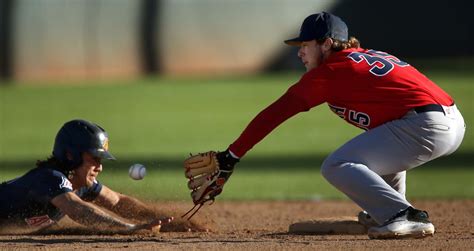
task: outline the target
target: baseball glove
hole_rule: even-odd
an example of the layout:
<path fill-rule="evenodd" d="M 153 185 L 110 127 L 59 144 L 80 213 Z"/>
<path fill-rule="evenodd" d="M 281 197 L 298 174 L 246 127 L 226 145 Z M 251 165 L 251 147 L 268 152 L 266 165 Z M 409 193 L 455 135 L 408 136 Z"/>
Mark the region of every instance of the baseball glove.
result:
<path fill-rule="evenodd" d="M 196 155 L 192 155 L 184 161 L 185 177 L 188 178 L 188 187 L 191 191 L 191 197 L 195 206 L 186 213 L 183 217 L 190 213 L 197 206 L 199 206 L 196 211 L 189 216 L 188 220 L 208 201 L 214 201 L 216 196 L 221 193 L 224 185 L 232 174 L 235 165 L 239 160 L 231 156 L 228 150 L 221 152 L 210 151 L 205 153 L 201 153 Z"/>

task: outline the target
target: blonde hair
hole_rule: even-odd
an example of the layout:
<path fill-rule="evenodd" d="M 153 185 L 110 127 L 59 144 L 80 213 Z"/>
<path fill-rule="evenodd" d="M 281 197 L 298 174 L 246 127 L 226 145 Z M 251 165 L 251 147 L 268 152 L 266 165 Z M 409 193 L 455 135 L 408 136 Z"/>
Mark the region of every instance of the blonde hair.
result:
<path fill-rule="evenodd" d="M 332 50 L 335 51 L 340 51 L 351 48 L 356 48 L 354 49 L 360 48 L 360 43 L 358 39 L 354 37 L 350 37 L 348 42 L 342 42 L 338 40 L 333 39 L 334 43 L 332 45 Z"/>
<path fill-rule="evenodd" d="M 333 42 L 331 49 L 334 51 L 339 51 L 351 48 L 360 48 L 360 43 L 357 38 L 351 36 L 347 42 L 343 42 L 332 38 Z M 318 40 L 317 42 L 320 44 L 324 43 L 324 42 L 327 38 L 326 39 Z"/>

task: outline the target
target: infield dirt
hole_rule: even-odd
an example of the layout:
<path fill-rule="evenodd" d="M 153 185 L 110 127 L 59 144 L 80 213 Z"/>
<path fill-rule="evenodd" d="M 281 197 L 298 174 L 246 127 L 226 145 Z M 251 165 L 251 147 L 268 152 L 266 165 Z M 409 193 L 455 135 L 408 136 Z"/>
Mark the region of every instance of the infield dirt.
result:
<path fill-rule="evenodd" d="M 212 230 L 208 232 L 179 232 L 143 233 L 130 235 L 90 232 L 83 228 L 66 224 L 48 234 L 36 235 L 18 235 L 6 234 L 0 235 L 0 250 L 29 250 L 33 249 L 54 250 L 92 249 L 181 250 L 203 249 L 210 250 L 291 250 L 325 250 L 329 249 L 348 250 L 474 250 L 474 200 L 422 200 L 413 202 L 415 207 L 428 211 L 437 231 L 434 236 L 421 239 L 387 240 L 370 240 L 366 234 L 350 235 L 333 234 L 325 235 L 305 235 L 289 234 L 288 229 L 292 223 L 304 221 L 340 217 L 345 219 L 355 216 L 360 209 L 350 201 L 296 201 L 286 202 L 282 201 L 266 202 L 222 202 L 218 201 L 213 205 L 203 207 L 195 217 L 195 221 Z M 156 206 L 170 210 L 174 210 L 177 216 L 192 207 L 191 203 L 171 202 L 157 202 Z"/>

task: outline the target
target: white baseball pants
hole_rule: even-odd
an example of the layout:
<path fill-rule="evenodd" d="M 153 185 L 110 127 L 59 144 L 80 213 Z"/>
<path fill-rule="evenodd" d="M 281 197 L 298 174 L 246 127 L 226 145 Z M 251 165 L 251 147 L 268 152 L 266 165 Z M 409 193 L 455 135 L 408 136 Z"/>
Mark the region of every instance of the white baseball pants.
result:
<path fill-rule="evenodd" d="M 443 107 L 445 112 L 433 111 L 418 113 L 412 110 L 400 119 L 388 122 L 380 126 L 360 134 L 342 146 L 330 155 L 324 162 L 321 169 L 322 175 L 334 186 L 344 193 L 376 220 L 381 225 L 394 215 L 412 205 L 405 199 L 405 180 L 406 170 L 412 169 L 438 157 L 451 154 L 460 146 L 465 132 L 465 125 L 463 117 L 455 105 L 448 107 Z"/>

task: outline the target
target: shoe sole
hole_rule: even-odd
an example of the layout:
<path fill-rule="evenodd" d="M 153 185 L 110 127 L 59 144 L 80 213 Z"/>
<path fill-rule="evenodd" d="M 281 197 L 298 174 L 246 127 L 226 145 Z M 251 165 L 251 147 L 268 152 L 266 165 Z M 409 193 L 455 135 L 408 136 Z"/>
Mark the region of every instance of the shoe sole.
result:
<path fill-rule="evenodd" d="M 430 229 L 426 230 L 423 230 L 415 232 L 405 233 L 391 232 L 379 233 L 375 232 L 371 233 L 368 235 L 370 239 L 394 239 L 415 238 L 424 238 L 430 236 L 434 236 L 434 229 Z"/>

